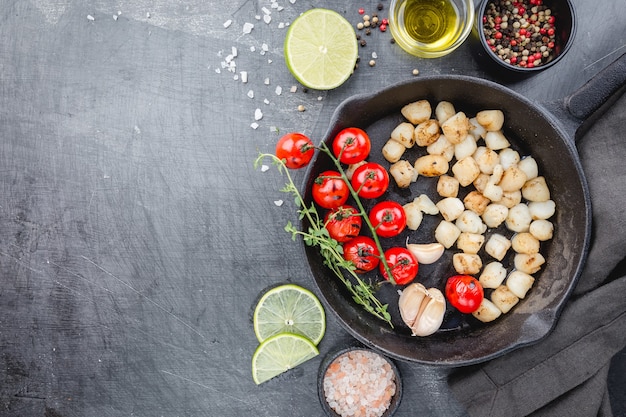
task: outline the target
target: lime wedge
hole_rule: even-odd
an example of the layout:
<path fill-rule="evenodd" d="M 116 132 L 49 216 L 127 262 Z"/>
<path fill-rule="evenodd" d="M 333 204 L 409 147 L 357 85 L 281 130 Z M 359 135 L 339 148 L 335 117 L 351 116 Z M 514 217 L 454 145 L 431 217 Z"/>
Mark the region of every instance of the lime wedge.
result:
<path fill-rule="evenodd" d="M 318 298 L 310 291 L 297 285 L 291 284 L 285 284 L 271 289 L 262 296 L 255 308 L 253 318 L 254 329 L 257 339 L 261 342 L 274 335 L 287 332 L 300 335 L 306 337 L 316 345 L 320 342 L 325 332 L 325 312 Z"/>
<path fill-rule="evenodd" d="M 354 69 L 358 55 L 358 48 L 356 34 L 353 27 L 345 18 L 335 11 L 321 8 L 315 8 L 309 10 L 298 17 L 292 22 L 286 36 L 284 44 L 284 52 L 287 67 L 295 78 L 306 87 L 318 90 L 329 90 L 337 87 L 344 83 L 350 76 Z"/>
<path fill-rule="evenodd" d="M 319 354 L 317 347 L 308 339 L 302 336 L 289 333 L 283 333 L 273 336 L 267 339 L 258 346 L 252 358 L 252 371 L 253 379 L 256 384 L 260 384 L 303 363 Z"/>

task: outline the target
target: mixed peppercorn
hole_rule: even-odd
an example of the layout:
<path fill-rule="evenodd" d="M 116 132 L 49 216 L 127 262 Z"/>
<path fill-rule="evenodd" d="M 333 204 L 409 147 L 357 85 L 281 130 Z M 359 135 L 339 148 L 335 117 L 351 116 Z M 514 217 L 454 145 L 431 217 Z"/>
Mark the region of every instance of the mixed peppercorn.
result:
<path fill-rule="evenodd" d="M 534 68 L 549 62 L 556 56 L 557 44 L 555 22 L 556 18 L 549 7 L 543 4 L 543 0 L 526 0 L 522 1 L 500 0 L 494 0 L 487 5 L 482 19 L 483 31 L 488 46 L 498 58 L 511 65 L 523 68 Z"/>

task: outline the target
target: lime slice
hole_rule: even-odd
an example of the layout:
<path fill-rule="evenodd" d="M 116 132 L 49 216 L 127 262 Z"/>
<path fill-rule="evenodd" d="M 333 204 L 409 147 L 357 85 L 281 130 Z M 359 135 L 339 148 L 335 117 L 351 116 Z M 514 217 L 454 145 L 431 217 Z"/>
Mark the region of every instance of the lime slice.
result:
<path fill-rule="evenodd" d="M 308 339 L 302 336 L 289 333 L 283 333 L 273 336 L 267 339 L 258 346 L 252 358 L 252 371 L 253 379 L 256 384 L 260 384 L 303 363 L 319 354 L 317 347 Z"/>
<path fill-rule="evenodd" d="M 296 79 L 306 87 L 319 90 L 328 90 L 338 87 L 348 79 L 354 70 L 358 54 L 356 34 L 351 24 L 343 17 L 335 11 L 321 8 L 314 8 L 297 17 L 291 24 L 286 36 L 284 44 L 284 50 L 286 65 Z"/>
<path fill-rule="evenodd" d="M 254 330 L 258 340 L 262 342 L 269 337 L 277 334 L 286 332 L 301 335 L 307 338 L 316 345 L 320 342 L 325 332 L 325 312 L 318 298 L 310 291 L 294 284 L 285 284 L 271 289 L 264 294 L 256 305 L 253 317 Z"/>

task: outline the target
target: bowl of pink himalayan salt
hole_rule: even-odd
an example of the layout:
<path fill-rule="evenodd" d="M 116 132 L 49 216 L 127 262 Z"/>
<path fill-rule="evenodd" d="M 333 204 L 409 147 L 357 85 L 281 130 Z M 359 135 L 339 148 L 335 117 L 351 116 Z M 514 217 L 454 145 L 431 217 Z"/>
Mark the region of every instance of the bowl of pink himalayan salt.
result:
<path fill-rule="evenodd" d="M 318 378 L 318 393 L 322 407 L 329 417 L 391 417 L 400 405 L 402 394 L 402 383 L 399 371 L 392 360 L 373 350 L 359 345 L 355 345 L 337 350 L 328 354 L 321 363 Z"/>

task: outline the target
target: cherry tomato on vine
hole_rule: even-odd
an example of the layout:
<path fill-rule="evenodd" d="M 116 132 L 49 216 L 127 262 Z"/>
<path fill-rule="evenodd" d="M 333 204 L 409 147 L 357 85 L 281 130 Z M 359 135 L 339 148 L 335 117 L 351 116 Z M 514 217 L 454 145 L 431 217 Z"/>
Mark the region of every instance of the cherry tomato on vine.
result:
<path fill-rule="evenodd" d="M 377 234 L 382 237 L 392 237 L 401 233 L 406 226 L 406 215 L 403 208 L 399 203 L 392 201 L 383 201 L 376 204 L 370 211 L 369 218 Z"/>
<path fill-rule="evenodd" d="M 379 265 L 380 259 L 380 253 L 373 239 L 367 236 L 360 235 L 343 244 L 343 255 L 345 259 L 354 263 L 355 264 L 357 273 L 365 273 L 374 269 Z"/>
<path fill-rule="evenodd" d="M 389 184 L 389 175 L 384 167 L 377 163 L 373 162 L 368 162 L 358 167 L 354 172 L 351 181 L 353 188 L 357 191 L 359 196 L 363 198 L 377 198 L 383 195 L 387 191 Z"/>
<path fill-rule="evenodd" d="M 345 128 L 336 135 L 333 141 L 332 147 L 334 155 L 343 163 L 348 164 L 354 164 L 365 160 L 369 155 L 371 147 L 370 139 L 366 132 L 361 129 L 354 127 Z"/>
<path fill-rule="evenodd" d="M 288 133 L 280 138 L 276 145 L 276 155 L 279 159 L 284 160 L 287 167 L 291 169 L 299 169 L 309 164 L 314 154 L 314 145 L 310 138 L 300 133 Z"/>
<path fill-rule="evenodd" d="M 484 297 L 484 292 L 482 287 L 478 280 L 469 275 L 456 275 L 449 278 L 446 284 L 445 291 L 446 297 L 452 306 L 463 313 L 472 313 L 478 309 Z"/>
<path fill-rule="evenodd" d="M 332 238 L 339 242 L 345 242 L 359 235 L 362 224 L 362 219 L 356 208 L 348 205 L 344 205 L 330 211 L 326 214 L 324 224 L 331 238 Z"/>
<path fill-rule="evenodd" d="M 407 249 L 403 247 L 393 247 L 384 252 L 384 256 L 389 267 L 393 278 L 396 284 L 401 285 L 407 284 L 414 280 L 417 275 L 419 267 L 418 262 L 412 253 Z M 381 261 L 379 268 L 383 276 L 387 280 L 389 280 L 388 275 L 384 267 L 384 265 Z"/>
<path fill-rule="evenodd" d="M 341 177 L 341 173 L 334 171 L 323 171 L 314 181 L 312 187 L 312 196 L 315 202 L 320 206 L 327 209 L 334 209 L 344 204 L 348 199 L 350 192 L 348 186 Z"/>

